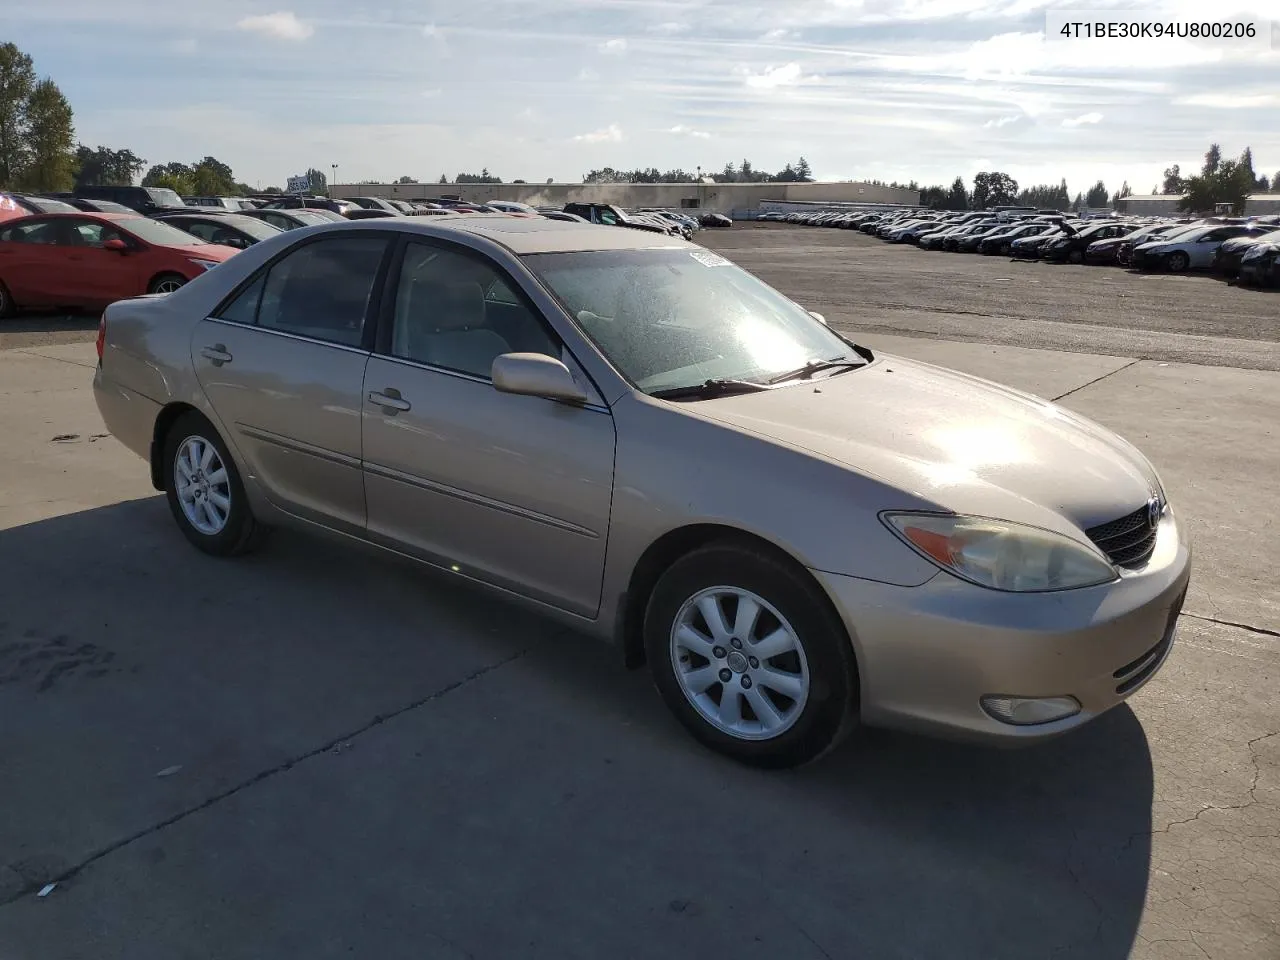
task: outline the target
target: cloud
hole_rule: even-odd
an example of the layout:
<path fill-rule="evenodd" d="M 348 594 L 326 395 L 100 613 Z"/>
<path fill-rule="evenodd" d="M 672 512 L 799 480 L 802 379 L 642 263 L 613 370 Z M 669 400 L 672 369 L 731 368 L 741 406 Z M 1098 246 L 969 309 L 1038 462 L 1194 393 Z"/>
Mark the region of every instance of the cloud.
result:
<path fill-rule="evenodd" d="M 989 120 L 982 124 L 984 128 L 992 128 L 997 129 L 1010 124 L 1014 124 L 1023 118 L 1021 115 L 1008 115 Z"/>
<path fill-rule="evenodd" d="M 589 67 L 582 67 L 575 78 L 580 82 L 591 83 L 598 81 L 601 78 L 598 72 Z"/>
<path fill-rule="evenodd" d="M 672 36 L 687 32 L 691 29 L 687 23 L 683 23 L 671 21 L 667 21 L 652 25 L 646 28 L 647 32 L 668 36 Z"/>
<path fill-rule="evenodd" d="M 601 53 L 611 55 L 619 55 L 625 53 L 627 49 L 627 40 L 620 38 L 614 38 L 601 43 L 597 48 Z"/>
<path fill-rule="evenodd" d="M 772 89 L 804 83 L 813 83 L 820 79 L 815 75 L 804 75 L 799 63 L 791 62 L 785 65 L 774 67 L 769 67 L 759 74 L 746 73 L 745 80 L 747 86 L 757 89 Z"/>
<path fill-rule="evenodd" d="M 711 134 L 705 131 L 696 130 L 682 124 L 678 124 L 668 129 L 668 133 L 679 136 L 687 136 L 700 139 L 709 139 Z"/>
<path fill-rule="evenodd" d="M 1179 105 L 1206 107 L 1217 109 L 1237 109 L 1280 106 L 1280 94 L 1241 94 L 1198 94 L 1178 99 L 1174 102 Z"/>
<path fill-rule="evenodd" d="M 1063 119 L 1061 122 L 1062 127 L 1073 128 L 1088 124 L 1097 124 L 1104 118 L 1101 113 L 1095 111 L 1082 114 L 1076 117 Z"/>
<path fill-rule="evenodd" d="M 301 41 L 310 37 L 314 32 L 313 27 L 297 18 L 294 13 L 287 11 L 281 11 L 269 14 L 243 17 L 236 25 L 238 29 L 284 40 Z"/>
<path fill-rule="evenodd" d="M 758 38 L 764 42 L 770 42 L 793 39 L 797 39 L 800 35 L 798 31 L 782 28 L 778 28 L 767 31 Z"/>
<path fill-rule="evenodd" d="M 441 88 L 429 88 L 421 91 L 422 98 L 434 98 L 439 97 L 442 93 Z"/>
<path fill-rule="evenodd" d="M 420 29 L 423 36 L 429 39 L 434 39 L 442 37 L 442 31 L 433 23 L 427 23 Z"/>
<path fill-rule="evenodd" d="M 197 41 L 193 38 L 183 38 L 173 42 L 170 47 L 174 52 L 182 54 L 190 54 L 195 53 L 198 48 Z"/>
<path fill-rule="evenodd" d="M 615 122 L 604 128 L 591 132 L 574 136 L 573 140 L 587 143 L 620 142 L 624 139 L 622 131 Z"/>

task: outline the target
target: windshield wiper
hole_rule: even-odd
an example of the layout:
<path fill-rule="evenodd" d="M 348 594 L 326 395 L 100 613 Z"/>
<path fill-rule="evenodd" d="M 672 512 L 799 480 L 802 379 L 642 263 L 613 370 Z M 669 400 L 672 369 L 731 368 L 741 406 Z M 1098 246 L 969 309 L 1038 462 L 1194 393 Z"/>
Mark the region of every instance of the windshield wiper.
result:
<path fill-rule="evenodd" d="M 693 399 L 706 399 L 733 394 L 757 392 L 769 389 L 765 384 L 753 381 L 719 378 L 713 378 L 697 384 L 660 389 L 648 392 L 651 397 L 668 400 Z"/>
<path fill-rule="evenodd" d="M 811 360 L 799 368 L 775 376 L 766 381 L 770 385 L 776 384 L 795 379 L 804 379 L 810 377 L 815 373 L 825 370 L 843 368 L 852 369 L 865 366 L 868 361 L 864 359 L 854 359 L 841 357 L 828 360 Z"/>

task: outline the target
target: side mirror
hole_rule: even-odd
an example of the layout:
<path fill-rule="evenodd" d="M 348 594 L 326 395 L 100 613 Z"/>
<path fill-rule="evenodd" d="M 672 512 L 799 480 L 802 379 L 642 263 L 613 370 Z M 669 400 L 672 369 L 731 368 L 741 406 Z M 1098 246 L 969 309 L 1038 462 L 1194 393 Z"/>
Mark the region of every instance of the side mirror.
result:
<path fill-rule="evenodd" d="M 811 310 L 807 311 L 811 316 L 822 324 L 827 325 L 827 321 L 824 315 L 820 313 Z"/>
<path fill-rule="evenodd" d="M 492 363 L 491 378 L 495 389 L 501 392 L 578 403 L 587 402 L 587 395 L 575 381 L 566 365 L 559 360 L 548 355 L 535 353 L 509 353 L 498 356 Z"/>
<path fill-rule="evenodd" d="M 111 238 L 103 242 L 102 249 L 122 253 L 128 252 L 128 247 L 123 240 L 116 238 Z"/>
<path fill-rule="evenodd" d="M 243 238 L 235 237 L 230 237 L 220 241 L 221 244 L 238 249 L 243 249 L 247 248 L 249 244 Z"/>

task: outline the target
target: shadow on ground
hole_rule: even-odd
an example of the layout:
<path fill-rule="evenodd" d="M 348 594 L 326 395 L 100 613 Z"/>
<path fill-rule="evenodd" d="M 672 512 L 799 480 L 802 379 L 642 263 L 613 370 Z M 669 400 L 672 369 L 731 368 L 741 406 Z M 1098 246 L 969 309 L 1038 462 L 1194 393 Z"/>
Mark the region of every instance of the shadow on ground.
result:
<path fill-rule="evenodd" d="M 18 896 L 0 909 L 0 937 L 11 960 L 84 955 L 137 958 L 190 956 L 675 957 L 711 953 L 738 958 L 1128 957 L 1145 900 L 1150 854 L 1152 772 L 1145 734 L 1126 707 L 1074 735 L 1030 750 L 994 751 L 870 731 L 816 766 L 778 775 L 737 767 L 697 748 L 668 717 L 643 673 L 624 672 L 615 653 L 440 577 L 320 540 L 279 533 L 260 555 L 231 563 L 205 558 L 182 542 L 159 496 L 0 531 L 0 765 L 7 783 L 0 826 L 0 870 Z M 38 882 L 65 877 L 48 899 L 29 895 Z"/>

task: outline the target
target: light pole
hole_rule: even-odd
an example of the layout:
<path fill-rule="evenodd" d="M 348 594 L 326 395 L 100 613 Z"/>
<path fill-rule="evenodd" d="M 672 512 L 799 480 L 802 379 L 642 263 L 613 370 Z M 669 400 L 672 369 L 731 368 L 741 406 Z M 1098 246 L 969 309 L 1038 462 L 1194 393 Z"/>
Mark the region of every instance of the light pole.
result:
<path fill-rule="evenodd" d="M 331 188 L 337 181 L 337 174 L 339 165 L 336 163 L 331 164 L 332 173 Z"/>

